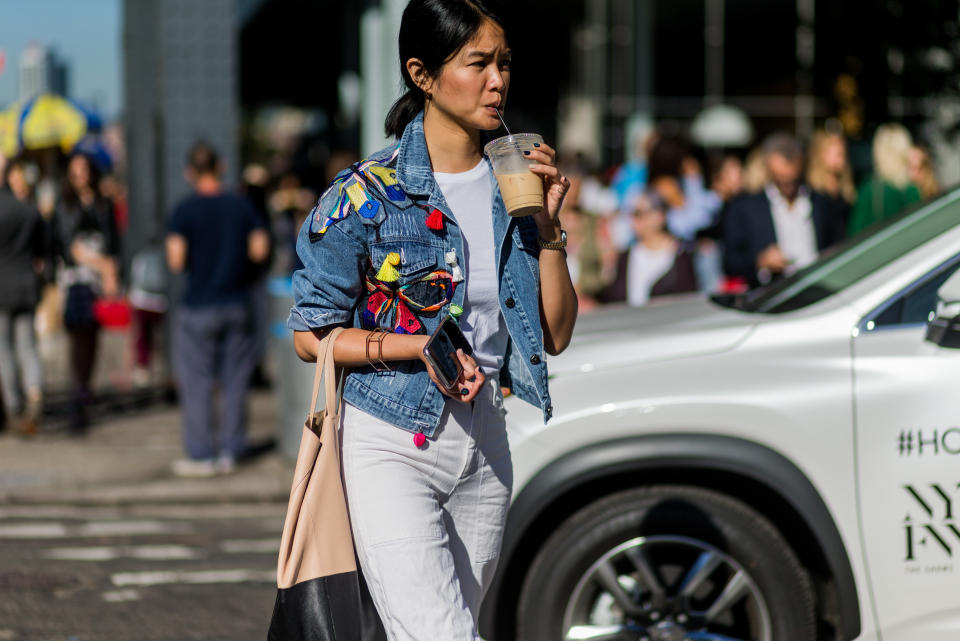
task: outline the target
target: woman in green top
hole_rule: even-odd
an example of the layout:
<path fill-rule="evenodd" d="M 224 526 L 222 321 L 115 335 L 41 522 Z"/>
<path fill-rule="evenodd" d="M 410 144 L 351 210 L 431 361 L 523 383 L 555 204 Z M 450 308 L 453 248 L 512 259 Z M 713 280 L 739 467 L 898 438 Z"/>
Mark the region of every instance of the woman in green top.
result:
<path fill-rule="evenodd" d="M 849 235 L 853 235 L 876 222 L 898 213 L 907 206 L 922 199 L 916 186 L 911 183 L 909 177 L 909 155 L 912 142 L 909 132 L 900 124 L 886 124 L 879 127 L 874 137 L 873 146 L 874 174 L 862 183 L 858 191 L 856 202 L 851 212 L 848 228 Z"/>

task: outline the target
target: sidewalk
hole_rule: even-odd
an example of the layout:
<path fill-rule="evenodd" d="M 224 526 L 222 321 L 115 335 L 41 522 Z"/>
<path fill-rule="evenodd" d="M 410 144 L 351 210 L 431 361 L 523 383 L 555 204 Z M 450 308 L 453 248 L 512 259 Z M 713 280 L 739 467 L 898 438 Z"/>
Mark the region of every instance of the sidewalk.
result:
<path fill-rule="evenodd" d="M 184 479 L 172 476 L 171 463 L 183 455 L 180 439 L 180 411 L 176 406 L 158 405 L 138 412 L 104 417 L 95 422 L 86 437 L 72 438 L 60 433 L 42 433 L 30 439 L 19 438 L 8 431 L 0 433 L 0 504 L 119 505 L 151 503 L 202 503 L 285 502 L 289 495 L 293 464 L 274 449 L 248 462 L 242 463 L 233 474 L 206 479 Z M 257 391 L 248 396 L 249 437 L 253 444 L 277 437 L 277 404 L 273 393 Z"/>

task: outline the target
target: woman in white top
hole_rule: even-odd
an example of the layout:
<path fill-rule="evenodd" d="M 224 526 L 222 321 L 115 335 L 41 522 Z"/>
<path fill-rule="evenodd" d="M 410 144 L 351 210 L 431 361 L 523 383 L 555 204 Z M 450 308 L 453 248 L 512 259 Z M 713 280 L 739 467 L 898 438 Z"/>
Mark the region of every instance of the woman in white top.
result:
<path fill-rule="evenodd" d="M 532 172 L 544 178 L 545 208 L 528 219 L 508 219 L 483 150 L 483 136 L 501 126 L 497 111 L 504 106 L 510 81 L 510 57 L 503 23 L 482 0 L 411 0 L 403 15 L 399 43 L 402 72 L 408 90 L 387 116 L 387 132 L 402 139 L 399 146 L 371 156 L 379 171 L 409 193 L 385 190 L 389 197 L 360 208 L 368 216 L 327 206 L 324 198 L 301 232 L 298 249 L 305 266 L 294 278 L 296 304 L 290 321 L 298 354 L 306 360 L 316 359 L 317 339 L 332 324 L 350 324 L 338 339 L 333 353 L 338 365 L 354 368 L 345 385 L 342 436 L 344 482 L 358 559 L 389 640 L 470 641 L 479 638 L 476 626 L 480 603 L 495 569 L 512 486 L 512 472 L 498 374 L 510 350 L 509 372 L 527 375 L 529 381 L 513 380 L 515 395 L 535 402 L 528 392 L 537 383 L 545 419 L 551 413 L 543 352 L 558 354 L 570 341 L 578 305 L 566 265 L 558 213 L 570 183 L 555 167 L 555 152 L 546 144 L 528 153 Z M 449 309 L 451 301 L 412 301 L 419 271 L 440 262 L 450 269 L 426 275 L 457 283 L 456 294 L 464 309 L 459 321 L 475 357 L 457 353 L 464 369 L 455 391 L 446 391 L 421 356 L 435 318 L 417 309 Z M 378 362 L 394 371 L 372 371 L 367 349 L 372 327 L 382 327 L 383 310 L 395 311 L 406 303 L 398 329 L 425 328 L 386 334 L 375 350 Z M 358 263 L 371 262 L 362 292 L 357 277 Z M 312 234 L 316 216 L 330 221 Z M 522 369 L 513 370 L 517 353 L 523 353 Z M 386 243 L 393 247 L 384 259 L 379 252 Z M 363 162 L 352 172 L 358 179 L 366 166 Z M 371 256 L 357 254 L 368 247 Z"/>

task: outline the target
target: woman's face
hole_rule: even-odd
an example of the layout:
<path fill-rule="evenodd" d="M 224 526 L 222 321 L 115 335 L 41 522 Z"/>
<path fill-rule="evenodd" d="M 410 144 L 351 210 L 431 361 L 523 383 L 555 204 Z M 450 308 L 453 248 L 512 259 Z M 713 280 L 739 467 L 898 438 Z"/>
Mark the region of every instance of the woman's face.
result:
<path fill-rule="evenodd" d="M 489 20 L 484 22 L 476 37 L 459 50 L 441 69 L 438 75 L 429 84 L 427 92 L 431 99 L 432 106 L 466 129 L 493 130 L 501 126 L 496 108 L 503 109 L 509 85 L 511 54 L 502 28 Z"/>
<path fill-rule="evenodd" d="M 90 179 L 90 170 L 86 159 L 80 156 L 76 156 L 70 160 L 67 171 L 68 178 L 73 189 L 80 189 L 88 186 Z"/>
<path fill-rule="evenodd" d="M 8 186 L 15 197 L 20 200 L 26 200 L 29 194 L 29 186 L 23 170 L 19 166 L 15 166 L 10 171 L 8 175 Z"/>
<path fill-rule="evenodd" d="M 637 207 L 633 214 L 633 229 L 636 236 L 641 239 L 647 236 L 655 234 L 665 229 L 666 219 L 665 213 L 656 208 L 645 204 Z"/>
<path fill-rule="evenodd" d="M 822 153 L 822 159 L 825 169 L 830 172 L 838 174 L 842 172 L 846 163 L 846 151 L 842 140 L 836 137 L 831 137 L 825 142 Z"/>

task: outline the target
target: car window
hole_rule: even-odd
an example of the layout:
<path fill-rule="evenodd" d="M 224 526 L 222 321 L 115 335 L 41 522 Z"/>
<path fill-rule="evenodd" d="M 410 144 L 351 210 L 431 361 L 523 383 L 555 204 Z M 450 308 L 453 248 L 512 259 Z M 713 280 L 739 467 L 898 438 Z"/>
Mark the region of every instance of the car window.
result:
<path fill-rule="evenodd" d="M 954 190 L 945 197 L 931 203 L 917 206 L 868 228 L 858 235 L 825 252 L 817 262 L 790 276 L 741 296 L 713 299 L 718 303 L 746 311 L 760 313 L 785 313 L 813 304 L 842 290 L 952 228 L 960 224 L 960 190 Z"/>
<path fill-rule="evenodd" d="M 878 313 L 867 326 L 870 329 L 900 325 L 924 324 L 931 320 L 931 315 L 937 307 L 937 293 L 942 284 L 960 267 L 960 255 L 953 259 L 933 272 L 927 275 L 906 291 L 899 294 Z"/>

